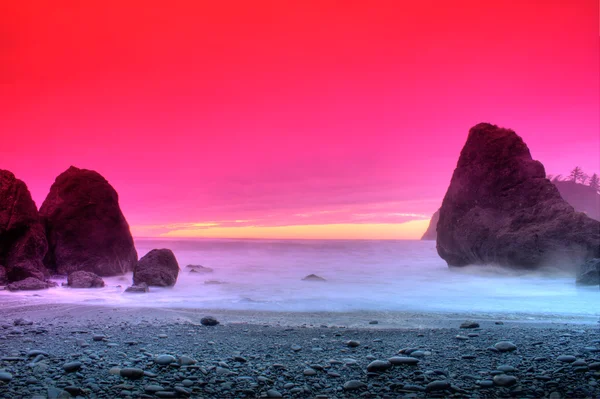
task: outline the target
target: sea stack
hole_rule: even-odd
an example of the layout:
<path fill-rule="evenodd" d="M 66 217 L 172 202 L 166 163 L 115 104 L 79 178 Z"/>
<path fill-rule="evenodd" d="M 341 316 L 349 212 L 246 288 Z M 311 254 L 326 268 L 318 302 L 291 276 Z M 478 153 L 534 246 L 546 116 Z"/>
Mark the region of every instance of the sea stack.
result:
<path fill-rule="evenodd" d="M 48 274 L 42 260 L 47 252 L 47 243 L 43 227 L 40 221 L 36 206 L 25 183 L 15 177 L 13 173 L 5 170 L 0 170 L 0 284 L 4 284 L 19 281 L 28 278 L 33 278 L 43 281 Z"/>
<path fill-rule="evenodd" d="M 470 129 L 466 144 L 463 148 L 442 205 L 437 226 L 437 249 L 440 256 L 451 266 L 464 266 L 474 264 L 494 264 L 517 268 L 533 269 L 545 266 L 556 266 L 575 271 L 582 262 L 600 256 L 600 223 L 577 211 L 562 198 L 556 186 L 547 179 L 543 165 L 539 161 L 533 160 L 527 145 L 514 131 L 486 123 L 481 123 Z"/>
<path fill-rule="evenodd" d="M 439 208 L 432 216 L 430 223 L 427 229 L 423 235 L 421 239 L 422 240 L 436 240 L 437 238 L 437 224 L 439 220 Z"/>
<path fill-rule="evenodd" d="M 40 215 L 46 230 L 49 247 L 45 262 L 49 269 L 59 274 L 67 275 L 77 271 L 87 271 L 102 277 L 120 275 L 133 270 L 137 261 L 137 255 L 128 224 L 120 210 L 117 192 L 101 175 L 92 170 L 80 169 L 73 166 L 57 177 L 40 209 Z"/>

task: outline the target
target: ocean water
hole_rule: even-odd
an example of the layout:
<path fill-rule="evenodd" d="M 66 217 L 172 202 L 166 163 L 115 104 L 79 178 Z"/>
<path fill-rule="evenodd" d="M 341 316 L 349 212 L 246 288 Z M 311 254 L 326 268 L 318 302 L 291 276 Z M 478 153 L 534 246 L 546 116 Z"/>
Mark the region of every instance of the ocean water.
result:
<path fill-rule="evenodd" d="M 287 240 L 193 240 L 137 239 L 136 246 L 140 257 L 153 248 L 171 248 L 175 254 L 182 270 L 174 288 L 152 288 L 149 294 L 129 294 L 122 292 L 131 282 L 131 275 L 104 279 L 107 287 L 100 289 L 74 289 L 62 287 L 36 292 L 9 293 L 0 291 L 0 295 L 20 296 L 35 301 L 153 307 L 191 308 L 294 312 L 299 311 L 328 311 L 337 312 L 360 311 L 456 312 L 519 314 L 536 314 L 548 316 L 600 316 L 600 292 L 598 287 L 575 287 L 574 276 L 510 272 L 498 268 L 478 266 L 461 269 L 449 269 L 436 252 L 434 241 Z M 213 268 L 212 273 L 190 273 L 185 267 L 188 263 Z M 301 281 L 308 274 L 316 274 L 328 280 L 324 282 Z M 205 284 L 209 280 L 215 280 L 223 284 Z"/>

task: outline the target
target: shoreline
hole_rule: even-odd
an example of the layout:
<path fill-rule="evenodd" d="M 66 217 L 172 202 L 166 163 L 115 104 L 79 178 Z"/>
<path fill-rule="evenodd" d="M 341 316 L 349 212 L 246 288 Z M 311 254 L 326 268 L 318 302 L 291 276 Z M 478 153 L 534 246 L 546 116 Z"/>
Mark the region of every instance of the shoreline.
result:
<path fill-rule="evenodd" d="M 153 307 L 149 306 L 125 306 L 110 304 L 39 303 L 33 304 L 27 300 L 16 298 L 12 301 L 0 304 L 0 318 L 6 319 L 22 317 L 38 322 L 51 322 L 58 319 L 67 319 L 81 323 L 111 323 L 116 318 L 126 318 L 134 323 L 139 323 L 149 319 L 161 324 L 176 321 L 200 325 L 200 319 L 205 316 L 213 316 L 223 324 L 267 325 L 282 327 L 339 327 L 357 329 L 403 329 L 454 328 L 466 320 L 478 321 L 482 326 L 504 325 L 514 328 L 561 328 L 568 326 L 600 327 L 600 316 L 572 315 L 553 315 L 534 313 L 450 312 L 384 311 L 362 310 L 338 312 L 334 311 L 317 311 L 311 312 L 303 311 L 291 312 L 256 310 L 238 310 L 211 308 Z"/>

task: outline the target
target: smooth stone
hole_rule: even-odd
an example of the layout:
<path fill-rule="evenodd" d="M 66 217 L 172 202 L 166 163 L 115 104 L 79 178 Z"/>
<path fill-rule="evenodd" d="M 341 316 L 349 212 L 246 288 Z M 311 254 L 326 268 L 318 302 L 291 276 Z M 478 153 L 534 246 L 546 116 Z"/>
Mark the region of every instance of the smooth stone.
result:
<path fill-rule="evenodd" d="M 49 354 L 47 352 L 39 350 L 31 350 L 27 352 L 27 357 L 33 357 L 41 355 L 44 356 L 49 356 Z"/>
<path fill-rule="evenodd" d="M 306 376 L 313 376 L 317 374 L 316 370 L 312 369 L 313 368 L 308 368 L 303 371 L 303 374 Z"/>
<path fill-rule="evenodd" d="M 156 357 L 154 361 L 156 364 L 163 365 L 168 365 L 172 363 L 176 362 L 176 358 L 174 356 L 168 355 L 160 355 Z"/>
<path fill-rule="evenodd" d="M 150 393 L 154 393 L 159 391 L 163 391 L 165 390 L 164 387 L 163 387 L 159 385 L 148 385 L 144 387 L 144 391 Z"/>
<path fill-rule="evenodd" d="M 343 386 L 343 389 L 347 391 L 350 391 L 360 389 L 366 387 L 366 383 L 365 385 L 363 382 L 356 380 L 349 380 L 351 381 L 347 381 Z"/>
<path fill-rule="evenodd" d="M 557 360 L 561 362 L 568 363 L 572 363 L 576 361 L 577 360 L 575 356 L 569 355 L 560 355 L 562 356 L 558 356 Z"/>
<path fill-rule="evenodd" d="M 516 384 L 517 383 L 517 379 L 516 377 L 504 374 L 502 374 L 494 376 L 493 381 L 495 385 L 504 387 L 508 387 Z"/>
<path fill-rule="evenodd" d="M 180 365 L 185 366 L 193 365 L 197 363 L 198 362 L 194 359 L 188 356 L 183 355 L 179 357 L 178 362 Z"/>
<path fill-rule="evenodd" d="M 406 357 L 394 356 L 396 357 L 389 358 L 388 361 L 393 365 L 415 365 L 419 363 L 419 359 L 418 359 L 411 357 Z"/>
<path fill-rule="evenodd" d="M 494 387 L 494 382 L 491 380 L 482 380 L 477 382 L 478 385 L 483 388 L 490 388 Z"/>
<path fill-rule="evenodd" d="M 11 374 L 7 372 L 0 372 L 0 381 L 7 383 L 11 381 L 13 377 L 12 374 Z"/>
<path fill-rule="evenodd" d="M 373 320 L 369 322 L 369 324 L 374 325 L 378 324 L 379 322 L 377 320 Z"/>
<path fill-rule="evenodd" d="M 179 396 L 180 395 L 176 392 L 168 391 L 157 391 L 159 392 L 155 392 L 154 395 L 160 398 L 167 398 L 165 399 L 174 398 L 178 398 Z"/>
<path fill-rule="evenodd" d="M 367 371 L 372 372 L 379 372 L 388 370 L 393 365 L 388 361 L 376 360 L 372 362 L 367 366 Z"/>
<path fill-rule="evenodd" d="M 295 344 L 291 346 L 291 349 L 296 352 L 300 351 L 303 348 L 300 346 Z"/>
<path fill-rule="evenodd" d="M 215 326 L 219 324 L 219 321 L 215 318 L 212 316 L 206 316 L 201 319 L 201 324 L 205 326 Z"/>
<path fill-rule="evenodd" d="M 63 366 L 63 370 L 66 372 L 75 372 L 81 369 L 82 363 L 78 361 L 72 361 L 74 362 L 69 362 L 64 364 Z"/>
<path fill-rule="evenodd" d="M 267 397 L 270 398 L 283 398 L 283 395 L 279 392 L 277 390 L 271 389 L 267 391 Z"/>
<path fill-rule="evenodd" d="M 360 341 L 350 340 L 346 342 L 346 344 L 347 346 L 352 348 L 357 347 L 360 345 Z"/>
<path fill-rule="evenodd" d="M 461 329 L 469 329 L 478 328 L 480 327 L 479 323 L 472 321 L 468 321 L 470 320 L 463 322 L 460 326 Z"/>
<path fill-rule="evenodd" d="M 125 378 L 134 379 L 139 379 L 143 377 L 145 372 L 141 369 L 137 368 L 124 368 L 120 370 L 120 376 Z"/>
<path fill-rule="evenodd" d="M 445 390 L 450 388 L 450 383 L 447 381 L 443 380 L 439 380 L 437 381 L 433 381 L 428 384 L 427 385 L 425 389 L 427 392 L 440 391 Z"/>
<path fill-rule="evenodd" d="M 501 352 L 506 352 L 513 351 L 517 349 L 517 346 L 512 343 L 513 342 L 507 341 L 503 341 L 496 343 L 494 346 L 494 348 Z"/>

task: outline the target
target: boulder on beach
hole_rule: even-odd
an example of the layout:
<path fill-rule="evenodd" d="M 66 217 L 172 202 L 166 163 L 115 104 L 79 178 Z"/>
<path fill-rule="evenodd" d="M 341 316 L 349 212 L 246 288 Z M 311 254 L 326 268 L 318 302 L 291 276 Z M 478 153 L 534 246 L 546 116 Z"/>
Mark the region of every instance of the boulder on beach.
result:
<path fill-rule="evenodd" d="M 309 274 L 311 275 L 308 275 L 301 280 L 305 281 L 324 282 L 327 280 L 324 278 L 314 274 Z"/>
<path fill-rule="evenodd" d="M 543 166 L 539 161 L 533 160 L 526 144 L 514 131 L 486 123 L 482 123 L 471 128 L 441 207 L 437 229 L 437 249 L 440 256 L 451 266 L 464 266 L 474 264 L 494 264 L 517 268 L 533 269 L 544 266 L 564 267 L 573 272 L 580 263 L 594 257 L 600 257 L 600 223 L 577 211 L 562 198 L 557 188 L 548 180 Z"/>
<path fill-rule="evenodd" d="M 211 268 L 200 265 L 191 265 L 191 264 L 186 266 L 186 270 L 190 271 L 188 272 L 199 273 L 209 273 L 213 272 L 213 269 Z"/>
<path fill-rule="evenodd" d="M 170 287 L 174 286 L 177 280 L 179 270 L 179 266 L 174 254 L 170 249 L 153 249 L 138 261 L 133 274 L 133 281 L 135 285 L 145 283 L 149 286 Z"/>
<path fill-rule="evenodd" d="M 430 223 L 427 229 L 421 238 L 421 240 L 436 240 L 437 236 L 437 224 L 439 220 L 439 208 L 432 216 Z"/>
<path fill-rule="evenodd" d="M 84 271 L 91 272 L 103 277 L 120 275 L 133 270 L 138 258 L 128 224 L 120 209 L 117 193 L 107 180 L 95 171 L 71 167 L 57 177 L 40 209 L 40 215 L 46 229 L 49 247 L 45 262 L 48 268 L 59 274 L 68 275 L 76 271 Z"/>
<path fill-rule="evenodd" d="M 576 283 L 579 285 L 600 285 L 600 258 L 595 258 L 588 261 L 581 265 L 577 273 Z"/>
<path fill-rule="evenodd" d="M 43 261 L 47 251 L 48 247 L 43 225 L 41 224 L 37 208 L 25 183 L 15 177 L 10 171 L 0 170 L 0 261 L 2 261 L 0 279 L 7 283 L 19 281 L 30 277 L 42 280 L 49 276 Z"/>
<path fill-rule="evenodd" d="M 101 288 L 105 286 L 105 284 L 101 277 L 93 273 L 84 271 L 77 271 L 68 275 L 67 285 L 72 288 Z"/>
<path fill-rule="evenodd" d="M 142 283 L 128 287 L 125 291 L 125 292 L 130 293 L 145 293 L 149 292 L 149 288 L 147 284 L 142 282 Z"/>
<path fill-rule="evenodd" d="M 23 291 L 40 290 L 54 287 L 58 284 L 50 281 L 45 281 L 32 277 L 28 277 L 28 278 L 8 284 L 6 288 L 10 291 Z"/>

